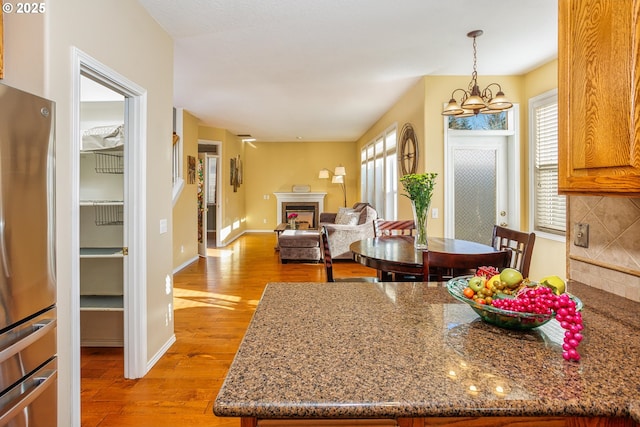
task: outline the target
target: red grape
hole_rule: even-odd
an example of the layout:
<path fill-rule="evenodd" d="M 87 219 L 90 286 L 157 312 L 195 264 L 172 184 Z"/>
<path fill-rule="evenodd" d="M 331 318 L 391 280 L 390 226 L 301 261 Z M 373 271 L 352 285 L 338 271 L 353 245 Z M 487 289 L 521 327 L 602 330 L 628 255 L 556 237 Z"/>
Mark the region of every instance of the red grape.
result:
<path fill-rule="evenodd" d="M 493 299 L 492 305 L 498 308 L 511 311 L 538 314 L 551 314 L 555 311 L 557 320 L 565 331 L 563 350 L 563 359 L 570 361 L 580 361 L 580 354 L 576 350 L 583 338 L 581 332 L 584 328 L 583 326 L 581 313 L 576 310 L 575 302 L 567 294 L 555 295 L 551 289 L 543 286 L 539 286 L 535 288 L 524 288 L 512 299 Z"/>

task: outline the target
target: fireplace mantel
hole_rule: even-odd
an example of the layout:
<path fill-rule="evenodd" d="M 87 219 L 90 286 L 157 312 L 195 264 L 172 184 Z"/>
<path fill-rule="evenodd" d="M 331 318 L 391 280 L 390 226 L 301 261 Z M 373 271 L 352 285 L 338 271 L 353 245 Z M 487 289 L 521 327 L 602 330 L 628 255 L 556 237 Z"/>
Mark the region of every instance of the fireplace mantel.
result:
<path fill-rule="evenodd" d="M 325 192 L 273 192 L 277 200 L 277 220 L 281 222 L 282 216 L 282 209 L 283 203 L 300 202 L 304 202 L 317 203 L 319 213 L 324 211 L 324 199 L 327 193 Z"/>

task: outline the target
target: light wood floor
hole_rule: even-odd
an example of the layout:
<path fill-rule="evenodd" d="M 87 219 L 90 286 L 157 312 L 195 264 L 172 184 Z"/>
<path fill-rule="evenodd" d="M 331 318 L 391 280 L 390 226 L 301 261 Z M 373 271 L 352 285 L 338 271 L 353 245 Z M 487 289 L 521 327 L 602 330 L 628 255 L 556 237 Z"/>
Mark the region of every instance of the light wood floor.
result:
<path fill-rule="evenodd" d="M 245 235 L 226 248 L 210 250 L 210 256 L 198 260 L 174 276 L 175 333 L 177 341 L 143 379 L 125 380 L 123 376 L 123 349 L 82 348 L 82 427 L 119 427 L 240 426 L 239 419 L 214 417 L 212 405 L 267 282 L 292 282 L 298 281 L 321 282 L 326 281 L 323 265 L 307 263 L 280 264 L 275 247 L 275 235 L 270 233 Z M 334 263 L 334 277 L 375 276 L 375 271 L 351 262 Z"/>

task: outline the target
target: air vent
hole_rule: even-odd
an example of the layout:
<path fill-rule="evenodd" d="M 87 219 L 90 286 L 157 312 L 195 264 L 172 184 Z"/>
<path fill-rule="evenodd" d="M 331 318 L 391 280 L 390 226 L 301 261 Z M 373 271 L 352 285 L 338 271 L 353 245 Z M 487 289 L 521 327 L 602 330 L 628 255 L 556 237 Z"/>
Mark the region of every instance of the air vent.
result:
<path fill-rule="evenodd" d="M 218 144 L 198 144 L 198 152 L 205 153 L 213 154 L 217 155 L 218 154 L 219 146 Z"/>

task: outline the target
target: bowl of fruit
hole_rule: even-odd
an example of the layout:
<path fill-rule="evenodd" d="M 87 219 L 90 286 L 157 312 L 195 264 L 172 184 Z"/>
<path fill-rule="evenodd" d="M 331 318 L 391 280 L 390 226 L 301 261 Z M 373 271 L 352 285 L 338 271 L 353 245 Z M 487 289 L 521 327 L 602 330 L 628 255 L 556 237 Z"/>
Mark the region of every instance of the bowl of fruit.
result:
<path fill-rule="evenodd" d="M 567 330 L 565 334 L 564 357 L 569 360 L 579 360 L 576 349 L 582 337 L 582 316 L 580 312 L 584 303 L 578 298 L 566 292 L 565 282 L 557 276 L 550 276 L 535 282 L 523 278 L 519 271 L 509 268 L 499 271 L 492 267 L 479 267 L 475 275 L 452 278 L 447 284 L 448 291 L 456 299 L 467 304 L 486 322 L 506 329 L 525 330 L 534 328 L 544 325 L 555 317 L 563 328 Z"/>

